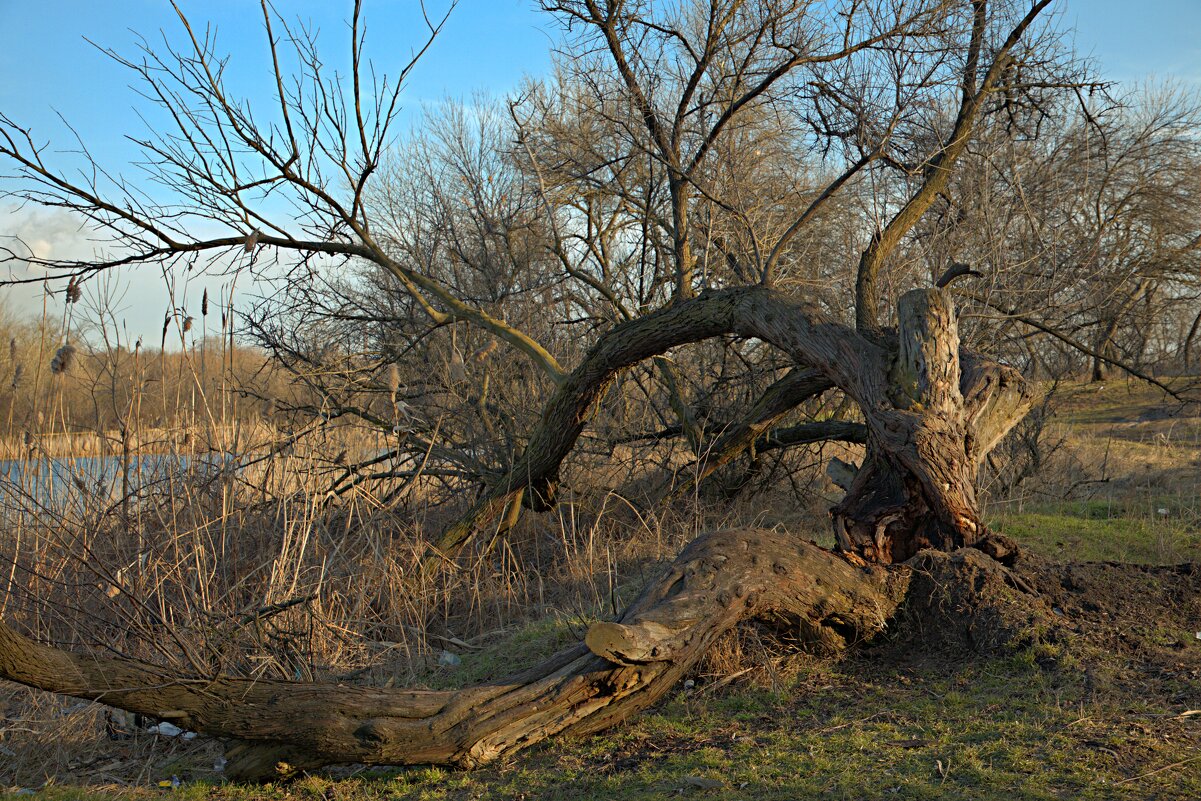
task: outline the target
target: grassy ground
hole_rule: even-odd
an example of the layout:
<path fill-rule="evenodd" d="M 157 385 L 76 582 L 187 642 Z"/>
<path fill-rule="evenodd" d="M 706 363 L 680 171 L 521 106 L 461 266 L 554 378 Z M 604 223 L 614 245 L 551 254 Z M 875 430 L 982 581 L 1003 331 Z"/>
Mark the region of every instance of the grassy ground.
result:
<path fill-rule="evenodd" d="M 655 710 L 618 729 L 584 740 L 551 742 L 500 765 L 469 773 L 428 768 L 382 771 L 344 770 L 276 786 L 251 787 L 223 784 L 211 767 L 220 750 L 214 743 L 159 741 L 145 734 L 132 741 L 93 742 L 72 783 L 12 788 L 0 798 L 60 799 L 211 799 L 215 801 L 263 801 L 313 799 L 653 799 L 674 797 L 727 799 L 1199 799 L 1201 793 L 1201 622 L 1147 620 L 1138 629 L 1167 648 L 1151 670 L 1136 650 L 1097 651 L 1086 662 L 1044 643 L 992 658 L 923 653 L 890 643 L 835 663 L 800 656 L 780 657 L 750 641 L 729 642 L 696 677 Z M 1086 385 L 1068 396 L 1055 418 L 1055 434 L 1063 438 L 1052 480 L 1038 479 L 1014 500 L 990 505 L 990 524 L 1052 560 L 1173 564 L 1201 558 L 1201 415 L 1168 405 L 1154 392 L 1113 382 L 1104 390 Z M 464 651 L 456 668 L 434 668 L 425 683 L 452 687 L 504 674 L 579 637 L 585 623 L 578 614 L 552 614 L 532 624 L 492 636 L 484 649 Z M 73 727 L 94 730 L 98 710 L 61 703 L 65 740 Z M 10 726 L 0 755 L 19 752 L 19 731 Z"/>
<path fill-rule="evenodd" d="M 288 785 L 260 787 L 191 783 L 177 789 L 96 787 L 45 787 L 37 796 L 46 799 L 139 799 L 159 796 L 226 801 L 304 799 L 645 799 L 672 797 L 767 799 L 914 799 L 1201 798 L 1201 717 L 1169 704 L 1122 694 L 1095 694 L 1079 674 L 1041 667 L 1033 651 L 997 661 L 886 660 L 861 657 L 835 665 L 803 662 L 775 666 L 777 685 L 711 691 L 700 683 L 625 728 L 585 740 L 553 743 L 502 766 L 466 773 L 425 768 L 306 778 Z"/>
<path fill-rule="evenodd" d="M 1063 561 L 1122 561 L 1160 565 L 1201 560 L 1201 409 L 1175 401 L 1156 388 L 1125 380 L 1063 387 L 1043 441 L 1053 445 L 1049 468 L 1020 487 L 1017 494 L 991 506 L 990 525 L 1048 557 Z"/>

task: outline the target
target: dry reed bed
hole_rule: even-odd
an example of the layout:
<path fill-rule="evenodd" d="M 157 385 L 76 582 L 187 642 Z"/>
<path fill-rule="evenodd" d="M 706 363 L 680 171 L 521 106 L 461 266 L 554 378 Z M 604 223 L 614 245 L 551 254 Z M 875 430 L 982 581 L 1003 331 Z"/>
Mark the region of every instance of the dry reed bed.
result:
<path fill-rule="evenodd" d="M 50 641 L 76 648 L 122 653 L 200 674 L 219 672 L 292 678 L 417 685 L 448 679 L 437 660 L 444 648 L 469 653 L 451 642 L 484 645 L 504 629 L 543 616 L 589 617 L 630 598 L 613 597 L 621 576 L 676 551 L 687 527 L 645 520 L 641 536 L 632 536 L 629 525 L 565 512 L 556 526 L 537 521 L 522 527 L 513 542 L 426 577 L 419 568 L 425 552 L 423 532 L 408 517 L 353 502 L 328 510 L 304 495 L 248 508 L 229 484 L 200 488 L 182 480 L 139 508 L 133 525 L 47 511 L 38 522 L 10 528 L 0 547 L 0 564 L 10 565 L 3 610 L 6 618 Z M 108 754 L 117 746 L 105 740 L 104 717 L 96 708 L 11 687 L 0 742 L 17 756 L 0 768 L 0 783 L 31 786 L 53 778 L 78 777 L 91 756 Z M 122 743 L 121 781 L 152 779 Z M 166 740 L 152 751 L 141 745 L 147 762 L 167 759 L 182 746 Z"/>

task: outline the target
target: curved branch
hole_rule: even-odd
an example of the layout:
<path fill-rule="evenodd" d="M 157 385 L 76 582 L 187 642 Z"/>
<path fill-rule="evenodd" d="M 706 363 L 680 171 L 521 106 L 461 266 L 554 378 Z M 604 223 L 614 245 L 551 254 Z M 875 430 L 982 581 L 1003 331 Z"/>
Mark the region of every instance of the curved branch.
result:
<path fill-rule="evenodd" d="M 1075 338 L 1033 317 L 1013 309 L 1009 309 L 996 302 L 975 294 L 962 293 L 966 297 L 1007 317 L 1020 322 L 1057 339 L 1084 354 L 1118 368 L 1132 376 L 1157 387 L 1177 400 L 1186 400 L 1180 393 L 1164 383 L 1125 362 L 1113 358 L 1087 345 Z"/>
<path fill-rule="evenodd" d="M 670 493 L 671 498 L 684 497 L 703 481 L 719 469 L 733 460 L 749 447 L 761 450 L 761 441 L 771 436 L 771 428 L 785 415 L 803 401 L 832 388 L 834 384 L 820 372 L 812 369 L 794 368 L 768 388 L 744 418 L 731 425 L 693 467 L 688 470 L 689 478 Z"/>
<path fill-rule="evenodd" d="M 977 89 L 975 77 L 982 43 L 987 30 L 987 3 L 983 0 L 972 0 L 974 11 L 972 36 L 963 75 L 960 107 L 948 142 L 928 163 L 922 184 L 884 228 L 876 232 L 861 257 L 856 280 L 856 325 L 859 330 L 873 329 L 879 325 L 879 301 L 876 290 L 877 277 L 884 262 L 945 189 L 949 181 L 954 164 L 967 149 L 987 95 L 991 92 L 1010 60 L 1010 51 L 1018 44 L 1025 32 L 1052 0 L 1038 0 L 1012 30 L 995 55 L 983 80 Z"/>
<path fill-rule="evenodd" d="M 433 546 L 442 556 L 457 551 L 475 532 L 508 506 L 516 493 L 530 487 L 538 508 L 545 508 L 552 498 L 560 466 L 576 442 L 603 391 L 619 371 L 678 346 L 726 334 L 735 334 L 762 339 L 789 353 L 799 364 L 810 365 L 827 381 L 840 387 L 864 408 L 886 404 L 888 356 L 884 350 L 850 328 L 829 319 L 815 306 L 764 287 L 748 287 L 704 293 L 646 316 L 619 324 L 602 335 L 581 364 L 558 385 L 523 453 L 505 479 L 440 536 Z"/>

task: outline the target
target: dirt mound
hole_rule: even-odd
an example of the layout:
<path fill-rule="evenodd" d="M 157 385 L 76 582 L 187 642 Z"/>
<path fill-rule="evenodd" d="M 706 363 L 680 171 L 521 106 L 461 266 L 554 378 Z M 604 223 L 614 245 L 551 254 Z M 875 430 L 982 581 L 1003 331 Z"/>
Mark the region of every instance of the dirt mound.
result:
<path fill-rule="evenodd" d="M 1145 566 L 1116 563 L 1084 563 L 1063 565 L 1044 564 L 1030 571 L 1031 579 L 1056 615 L 1059 631 L 1066 633 L 1071 652 L 1083 667 L 1096 693 L 1135 688 L 1147 697 L 1161 698 L 1170 705 L 1192 709 L 1201 708 L 1201 573 L 1201 565 Z"/>
<path fill-rule="evenodd" d="M 968 652 L 990 654 L 1028 645 L 1034 637 L 1043 636 L 1054 627 L 1053 612 L 1019 572 L 977 549 L 965 548 L 952 552 L 922 551 L 907 564 L 912 573 L 907 599 L 897 621 L 903 638 L 908 641 L 917 640 L 927 649 L 951 654 Z"/>
<path fill-rule="evenodd" d="M 1099 693 L 1116 684 L 1144 686 L 1148 692 L 1171 702 L 1201 708 L 1201 565 L 1150 566 L 1115 563 L 1052 563 L 1019 551 L 1005 556 L 1008 566 L 975 549 L 963 549 L 949 553 L 930 551 L 919 554 L 908 564 L 913 573 L 907 600 L 895 623 L 897 646 L 946 655 L 1030 652 L 1042 666 L 1084 671 Z"/>

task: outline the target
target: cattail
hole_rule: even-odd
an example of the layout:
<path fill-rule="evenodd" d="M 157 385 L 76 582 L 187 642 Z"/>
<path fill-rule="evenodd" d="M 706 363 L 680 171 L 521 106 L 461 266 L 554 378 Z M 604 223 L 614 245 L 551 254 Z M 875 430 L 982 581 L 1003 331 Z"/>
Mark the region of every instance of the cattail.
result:
<path fill-rule="evenodd" d="M 77 303 L 82 297 L 82 292 L 80 283 L 73 276 L 70 280 L 65 291 L 66 302 L 69 304 Z"/>
<path fill-rule="evenodd" d="M 11 382 L 10 389 L 15 390 L 17 389 L 23 376 L 24 368 L 23 364 L 16 364 Z"/>
<path fill-rule="evenodd" d="M 16 362 L 18 350 L 18 346 L 16 338 L 13 336 L 10 340 L 9 347 L 10 361 Z"/>
<path fill-rule="evenodd" d="M 186 316 L 184 320 L 182 325 L 182 329 L 183 333 L 189 332 L 193 326 L 194 318 L 191 316 Z"/>
<path fill-rule="evenodd" d="M 482 363 L 498 348 L 498 341 L 494 339 L 487 344 L 479 349 L 473 354 L 472 359 L 477 363 Z"/>
<path fill-rule="evenodd" d="M 395 405 L 397 393 L 400 385 L 400 375 L 398 366 L 394 363 L 389 365 L 386 377 L 391 403 Z"/>
<path fill-rule="evenodd" d="M 201 312 L 202 316 L 207 317 L 208 313 L 209 299 L 207 287 L 203 293 L 202 297 Z"/>
<path fill-rule="evenodd" d="M 69 371 L 75 355 L 76 350 L 74 346 L 68 343 L 59 348 L 56 352 L 50 364 L 51 372 L 56 375 L 65 373 Z"/>
<path fill-rule="evenodd" d="M 165 342 L 172 315 L 169 311 L 165 314 L 162 332 L 161 347 L 165 347 Z"/>
<path fill-rule="evenodd" d="M 261 233 L 257 228 L 246 237 L 244 244 L 244 252 L 249 253 L 253 251 L 257 243 Z"/>
<path fill-rule="evenodd" d="M 32 433 L 27 430 L 23 432 L 23 441 L 24 445 L 28 448 L 33 448 L 34 444 L 34 439 Z"/>

